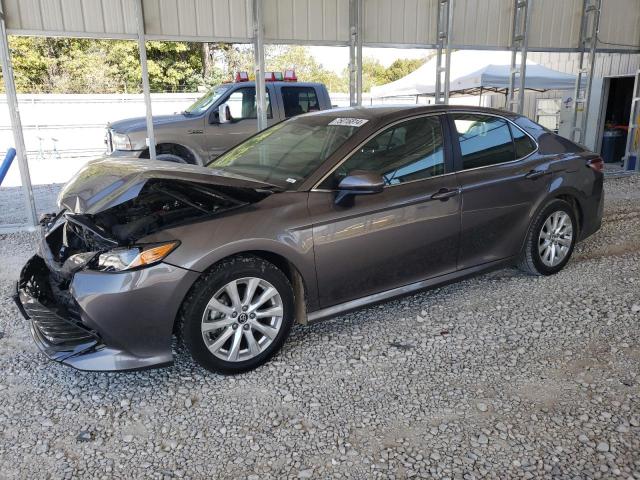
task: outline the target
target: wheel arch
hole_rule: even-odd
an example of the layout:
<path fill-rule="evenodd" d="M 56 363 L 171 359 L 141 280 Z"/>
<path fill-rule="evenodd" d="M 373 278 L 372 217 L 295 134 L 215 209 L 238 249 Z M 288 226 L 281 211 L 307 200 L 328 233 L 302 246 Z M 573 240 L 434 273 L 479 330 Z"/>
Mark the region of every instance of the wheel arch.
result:
<path fill-rule="evenodd" d="M 527 228 L 521 241 L 521 253 L 525 246 L 528 233 L 532 227 L 532 225 L 539 213 L 551 201 L 557 199 L 563 200 L 570 204 L 573 208 L 578 222 L 578 240 L 580 235 L 584 217 L 583 207 L 580 199 L 581 193 L 577 190 L 569 187 L 565 187 L 552 191 L 539 202 L 531 211 Z"/>
<path fill-rule="evenodd" d="M 583 207 L 580 202 L 579 196 L 574 192 L 568 192 L 564 193 L 561 193 L 552 197 L 563 200 L 570 204 L 574 210 L 577 221 L 578 238 L 580 237 L 583 224 L 584 226 L 584 212 Z"/>
<path fill-rule="evenodd" d="M 182 303 L 188 298 L 189 294 L 202 276 L 205 275 L 220 263 L 233 257 L 252 256 L 262 259 L 272 264 L 282 271 L 290 282 L 292 287 L 294 297 L 295 319 L 296 323 L 306 325 L 308 322 L 307 313 L 309 289 L 308 282 L 303 275 L 299 267 L 292 261 L 284 255 L 267 249 L 248 249 L 244 250 L 240 250 L 234 253 L 228 253 L 218 258 L 201 271 L 199 276 L 195 279 L 189 290 L 183 298 Z M 175 334 L 179 319 L 180 318 L 176 317 L 173 328 Z"/>
<path fill-rule="evenodd" d="M 186 160 L 188 164 L 202 165 L 203 163 L 199 155 L 191 148 L 180 143 L 174 142 L 163 142 L 156 145 L 156 155 L 167 153 L 177 155 Z M 150 153 L 148 147 L 142 151 L 139 158 L 150 158 Z"/>

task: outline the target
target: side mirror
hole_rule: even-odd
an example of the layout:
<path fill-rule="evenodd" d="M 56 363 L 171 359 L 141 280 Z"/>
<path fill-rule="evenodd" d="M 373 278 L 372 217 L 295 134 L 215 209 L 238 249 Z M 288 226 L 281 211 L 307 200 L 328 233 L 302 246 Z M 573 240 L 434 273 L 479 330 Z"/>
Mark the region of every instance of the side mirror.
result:
<path fill-rule="evenodd" d="M 229 123 L 231 122 L 231 117 L 230 110 L 227 104 L 223 102 L 218 108 L 218 116 L 219 122 L 220 124 Z"/>
<path fill-rule="evenodd" d="M 338 186 L 338 193 L 335 200 L 337 204 L 341 203 L 344 199 L 351 195 L 356 195 L 373 194 L 382 192 L 384 187 L 384 180 L 380 175 L 372 172 L 355 170 L 341 180 Z"/>

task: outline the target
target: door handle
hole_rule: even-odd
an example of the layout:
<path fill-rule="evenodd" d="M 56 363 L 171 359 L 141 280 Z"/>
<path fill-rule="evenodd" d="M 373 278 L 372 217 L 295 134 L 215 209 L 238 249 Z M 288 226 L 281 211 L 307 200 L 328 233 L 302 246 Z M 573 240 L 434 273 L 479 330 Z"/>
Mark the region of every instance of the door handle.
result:
<path fill-rule="evenodd" d="M 459 194 L 459 189 L 453 189 L 441 188 L 438 192 L 434 193 L 431 197 L 431 199 L 437 199 L 443 201 L 445 201 L 452 197 L 453 197 Z"/>
<path fill-rule="evenodd" d="M 550 173 L 552 173 L 548 170 L 530 170 L 525 176 L 525 178 L 529 179 L 534 180 Z"/>

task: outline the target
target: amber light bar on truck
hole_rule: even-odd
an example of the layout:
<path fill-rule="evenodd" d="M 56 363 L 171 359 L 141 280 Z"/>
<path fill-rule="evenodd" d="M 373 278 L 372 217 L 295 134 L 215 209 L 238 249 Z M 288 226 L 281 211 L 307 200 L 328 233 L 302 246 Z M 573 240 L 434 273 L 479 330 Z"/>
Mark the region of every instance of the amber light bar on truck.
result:
<path fill-rule="evenodd" d="M 278 81 L 297 82 L 297 77 L 294 69 L 289 69 L 284 72 L 277 72 L 273 71 L 265 72 L 265 82 Z M 240 71 L 236 73 L 235 82 L 245 82 L 249 81 L 248 72 L 244 71 Z"/>

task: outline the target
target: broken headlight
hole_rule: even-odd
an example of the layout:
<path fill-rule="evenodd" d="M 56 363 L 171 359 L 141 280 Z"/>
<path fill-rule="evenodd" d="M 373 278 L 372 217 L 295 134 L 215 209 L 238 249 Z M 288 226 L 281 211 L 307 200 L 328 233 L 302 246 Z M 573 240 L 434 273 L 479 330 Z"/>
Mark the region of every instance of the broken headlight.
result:
<path fill-rule="evenodd" d="M 130 270 L 138 268 L 150 266 L 161 261 L 167 256 L 179 245 L 179 241 L 175 241 L 161 244 L 143 245 L 128 247 L 116 248 L 99 255 L 97 265 L 97 270 L 108 272 L 116 272 Z"/>

